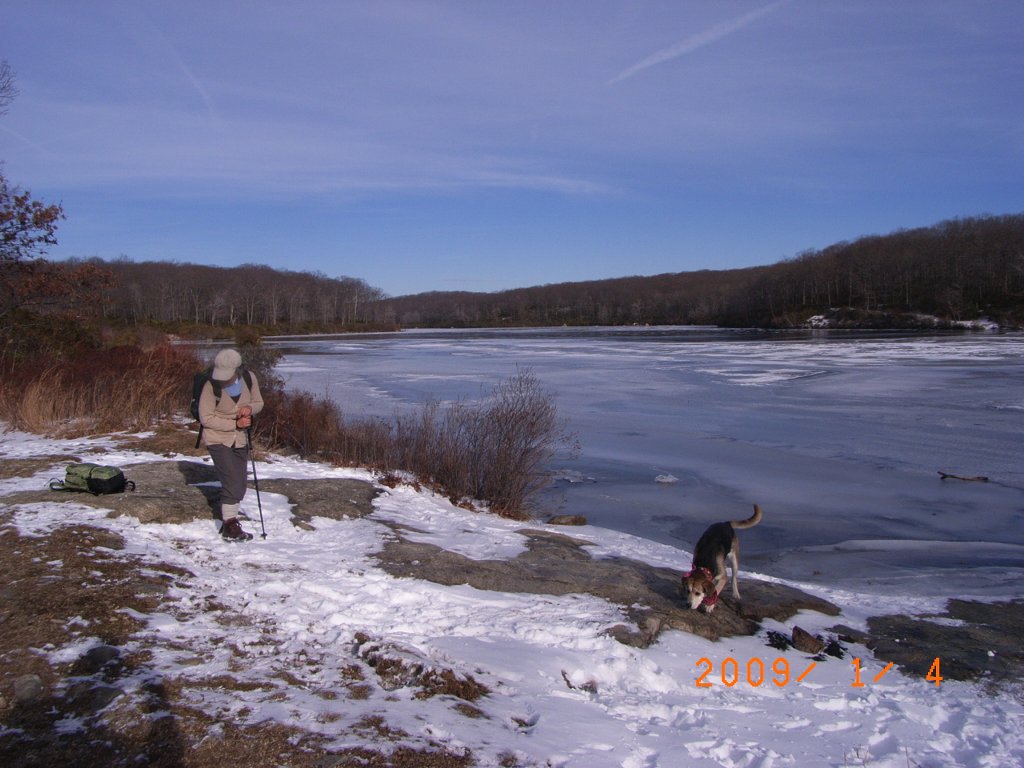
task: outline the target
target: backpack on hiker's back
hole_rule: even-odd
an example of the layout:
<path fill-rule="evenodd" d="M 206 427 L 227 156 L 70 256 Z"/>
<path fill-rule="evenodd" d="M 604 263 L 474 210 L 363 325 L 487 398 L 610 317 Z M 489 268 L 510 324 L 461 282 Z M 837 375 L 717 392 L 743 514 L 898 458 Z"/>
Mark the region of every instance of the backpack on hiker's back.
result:
<path fill-rule="evenodd" d="M 199 410 L 199 402 L 204 388 L 207 382 L 211 384 L 215 400 L 219 402 L 225 382 L 218 381 L 212 378 L 213 369 L 212 365 L 196 373 L 193 378 L 192 391 L 190 406 L 190 414 L 195 421 L 200 421 Z M 251 390 L 252 386 L 252 376 L 249 370 L 244 366 L 239 369 L 247 387 Z M 200 423 L 196 443 L 196 449 L 200 446 L 204 426 Z"/>

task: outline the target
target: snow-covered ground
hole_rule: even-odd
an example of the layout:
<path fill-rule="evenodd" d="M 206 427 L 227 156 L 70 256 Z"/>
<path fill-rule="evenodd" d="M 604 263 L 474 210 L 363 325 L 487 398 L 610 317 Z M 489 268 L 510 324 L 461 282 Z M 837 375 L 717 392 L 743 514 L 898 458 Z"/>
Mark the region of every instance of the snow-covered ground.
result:
<path fill-rule="evenodd" d="M 879 768 L 958 766 L 1002 767 L 1024 765 L 1024 706 L 1013 696 L 990 697 L 972 684 L 909 678 L 854 644 L 845 660 L 831 659 L 813 666 L 805 654 L 769 649 L 763 636 L 710 641 L 671 630 L 645 650 L 616 643 L 604 631 L 625 620 L 620 607 L 588 595 L 553 596 L 500 593 L 389 576 L 372 557 L 393 532 L 384 522 L 400 522 L 419 531 L 416 537 L 474 558 L 511 558 L 525 546 L 519 524 L 459 509 L 428 493 L 400 487 L 381 495 L 370 518 L 336 521 L 314 518 L 315 532 L 292 526 L 285 497 L 261 493 L 267 536 L 242 545 L 221 541 L 208 519 L 184 525 L 143 525 L 129 516 L 111 519 L 91 507 L 41 502 L 12 509 L 21 534 L 44 536 L 56 526 L 86 523 L 115 531 L 127 540 L 126 554 L 187 569 L 195 576 L 170 590 L 171 605 L 145 618 L 148 638 L 160 641 L 152 665 L 161 676 L 193 680 L 226 676 L 261 684 L 244 691 L 220 687 L 192 687 L 197 706 L 243 723 L 279 721 L 326 735 L 337 747 L 353 743 L 350 726 L 367 716 L 378 716 L 420 746 L 432 741 L 472 751 L 480 765 L 770 768 L 785 766 L 872 766 Z M 485 716 L 468 718 L 448 697 L 417 699 L 411 690 L 375 691 L 366 699 L 334 694 L 345 691 L 344 673 L 359 633 L 390 644 L 426 664 L 471 676 L 492 691 L 474 704 Z M 811 590 L 843 607 L 839 619 L 805 612 L 796 622 L 813 633 L 838 622 L 861 628 L 871 613 L 916 614 L 942 608 L 943 599 L 908 595 L 890 588 L 883 597 L 817 584 Z M 0 436 L 0 459 L 68 455 L 122 465 L 169 458 L 117 449 L 105 438 L 59 441 L 9 431 Z M 689 565 L 689 552 L 622 532 L 590 526 L 557 530 L 590 541 L 594 557 L 621 555 L 680 570 Z M 370 477 L 366 474 L 273 456 L 258 464 L 259 478 Z M 252 623 L 227 629 L 199 607 L 209 594 L 243 611 Z M 44 488 L 61 464 L 33 476 L 0 480 L 0 494 Z M 72 660 L 91 642 L 87 627 L 77 646 L 38 649 L 57 660 Z M 240 669 L 233 665 L 229 641 L 257 658 Z M 855 687 L 854 657 L 861 658 L 863 687 Z M 253 494 L 243 507 L 256 519 Z"/>

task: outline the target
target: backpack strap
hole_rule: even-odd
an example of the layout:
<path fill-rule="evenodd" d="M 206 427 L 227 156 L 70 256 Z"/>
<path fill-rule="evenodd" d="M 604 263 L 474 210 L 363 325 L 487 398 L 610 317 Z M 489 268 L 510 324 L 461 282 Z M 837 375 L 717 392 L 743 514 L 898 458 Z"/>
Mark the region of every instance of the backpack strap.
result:
<path fill-rule="evenodd" d="M 210 377 L 203 386 L 204 390 L 207 383 L 210 385 L 215 397 L 215 402 L 218 402 L 220 398 L 221 390 L 220 384 Z M 204 427 L 200 418 L 195 448 L 197 450 L 200 446 Z"/>
<path fill-rule="evenodd" d="M 222 395 L 223 384 L 211 377 L 208 380 L 215 398 L 215 403 L 218 403 Z M 241 369 L 242 376 L 247 388 L 251 391 L 252 387 L 252 375 L 246 367 L 242 366 Z M 200 420 L 195 449 L 200 447 L 203 430 L 203 425 Z"/>

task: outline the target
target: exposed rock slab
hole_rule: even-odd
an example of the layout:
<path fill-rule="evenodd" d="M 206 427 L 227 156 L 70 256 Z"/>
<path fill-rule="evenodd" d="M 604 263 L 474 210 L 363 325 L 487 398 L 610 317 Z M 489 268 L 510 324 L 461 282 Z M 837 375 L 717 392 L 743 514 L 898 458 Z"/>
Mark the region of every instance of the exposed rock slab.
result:
<path fill-rule="evenodd" d="M 938 657 L 942 678 L 959 680 L 982 680 L 996 684 L 1024 678 L 1024 647 L 1020 644 L 1024 632 L 1024 601 L 1017 600 L 995 603 L 984 603 L 954 599 L 947 602 L 946 614 L 934 615 L 872 617 L 868 621 L 870 639 L 866 642 L 880 660 L 895 662 L 905 673 L 926 676 Z"/>
<path fill-rule="evenodd" d="M 108 510 L 116 514 L 130 514 L 144 523 L 186 523 L 198 519 L 210 519 L 216 504 L 218 488 L 198 485 L 216 481 L 212 466 L 199 461 L 178 460 L 121 466 L 128 478 L 136 484 L 136 491 L 97 496 L 81 492 L 53 491 L 46 487 L 36 491 L 21 492 L 3 497 L 3 501 L 8 504 L 64 501 Z M 65 457 L 62 467 L 71 462 Z M 54 478 L 64 479 L 62 474 Z"/>
<path fill-rule="evenodd" d="M 623 625 L 612 632 L 621 642 L 642 647 L 650 644 L 664 629 L 679 629 L 713 640 L 726 636 L 755 634 L 764 618 L 785 621 L 804 608 L 838 616 L 840 610 L 831 603 L 787 586 L 741 578 L 742 603 L 735 602 L 727 593 L 711 616 L 688 608 L 678 594 L 679 572 L 624 558 L 593 559 L 585 548 L 586 542 L 556 533 L 525 529 L 520 532 L 528 538 L 528 550 L 511 560 L 474 560 L 429 544 L 419 543 L 400 538 L 389 542 L 377 556 L 382 568 L 393 575 L 423 579 L 446 585 L 467 584 L 476 588 L 494 591 L 561 595 L 578 593 L 593 594 L 623 606 L 624 615 L 641 628 L 639 633 Z"/>
<path fill-rule="evenodd" d="M 363 517 L 373 512 L 372 502 L 381 491 L 372 483 L 356 479 L 323 478 L 309 479 L 285 479 L 273 478 L 259 481 L 260 490 L 286 496 L 292 504 L 292 523 L 308 528 L 313 527 L 312 518 L 321 517 L 337 520 Z"/>
<path fill-rule="evenodd" d="M 109 510 L 115 514 L 129 514 L 144 523 L 182 524 L 198 519 L 210 519 L 217 516 L 219 489 L 213 467 L 208 461 L 175 460 L 122 466 L 126 476 L 137 485 L 134 492 L 96 496 L 90 494 L 55 491 L 44 488 L 38 491 L 22 492 L 4 497 L 4 503 L 52 502 L 62 500 Z M 364 516 L 373 512 L 372 501 L 379 492 L 373 484 L 362 480 L 333 478 L 291 479 L 274 479 L 259 480 L 260 491 L 285 495 L 292 505 L 293 523 L 312 528 L 311 519 L 316 516 L 338 519 Z M 254 493 L 250 479 L 250 494 Z"/>

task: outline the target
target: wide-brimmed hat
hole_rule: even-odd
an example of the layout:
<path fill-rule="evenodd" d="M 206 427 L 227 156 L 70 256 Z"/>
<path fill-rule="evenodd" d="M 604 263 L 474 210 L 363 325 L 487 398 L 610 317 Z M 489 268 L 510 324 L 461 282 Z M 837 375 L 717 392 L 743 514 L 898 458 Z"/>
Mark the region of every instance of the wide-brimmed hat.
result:
<path fill-rule="evenodd" d="M 242 359 L 240 353 L 234 349 L 224 349 L 217 354 L 214 360 L 214 366 L 212 374 L 212 378 L 217 381 L 229 381 L 235 376 L 237 369 L 242 365 Z"/>

